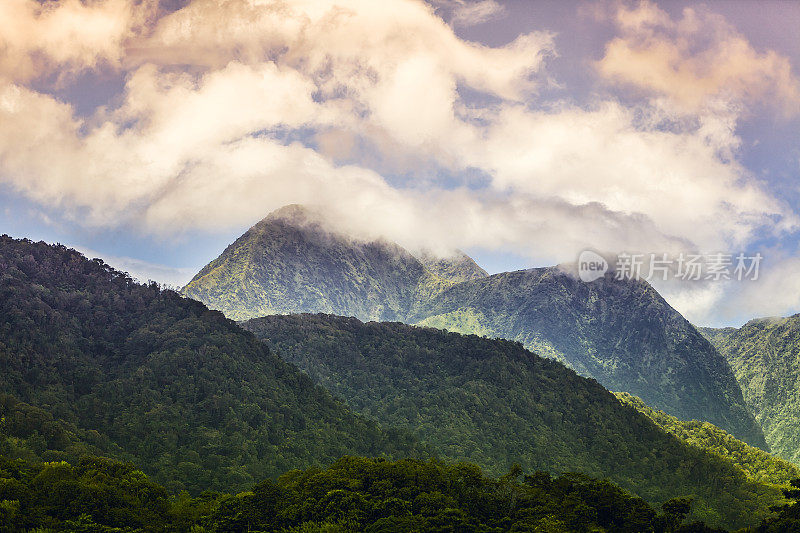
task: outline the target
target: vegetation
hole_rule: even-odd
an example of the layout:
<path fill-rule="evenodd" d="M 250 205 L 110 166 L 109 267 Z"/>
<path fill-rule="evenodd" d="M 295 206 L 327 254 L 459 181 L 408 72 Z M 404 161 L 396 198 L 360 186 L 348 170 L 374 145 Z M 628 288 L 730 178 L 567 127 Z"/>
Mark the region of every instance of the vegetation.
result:
<path fill-rule="evenodd" d="M 762 533 L 795 533 L 800 531 L 800 479 L 792 480 L 791 487 L 784 490 L 785 497 L 792 501 L 785 505 L 773 507 L 773 511 L 777 512 L 779 516 L 763 520 L 760 527 L 753 530 Z"/>
<path fill-rule="evenodd" d="M 743 390 L 745 401 L 762 427 L 768 443 L 773 451 L 785 459 L 800 465 L 800 389 L 797 384 L 800 379 L 800 314 L 785 318 L 769 318 L 752 320 L 739 329 L 727 328 L 721 330 L 705 329 L 704 333 L 716 344 L 720 351 L 728 360 Z"/>
<path fill-rule="evenodd" d="M 306 361 L 314 380 L 277 356 L 274 350 L 220 314 L 155 284 L 141 285 L 97 260 L 88 260 L 71 249 L 2 236 L 0 246 L 0 530 L 79 531 L 346 531 L 467 530 L 674 531 L 687 515 L 712 524 L 739 527 L 770 519 L 768 507 L 784 503 L 778 488 L 752 481 L 728 460 L 670 436 L 633 408 L 625 407 L 597 383 L 525 350 L 519 343 L 453 334 L 398 324 L 367 324 L 335 317 L 274 317 L 251 322 L 272 331 L 270 339 L 293 360 Z M 454 460 L 474 459 L 500 479 L 486 478 L 476 465 L 415 460 L 435 453 Z M 606 481 L 592 480 L 585 475 L 603 476 L 663 509 L 660 513 Z M 527 471 L 582 471 L 554 478 L 542 473 L 521 479 L 516 461 Z M 353 454 L 401 460 L 345 458 L 324 471 L 319 466 Z M 356 414 L 313 380 L 323 382 L 362 414 Z"/>
<path fill-rule="evenodd" d="M 152 284 L 142 286 L 97 260 L 89 261 L 77 252 L 63 247 L 17 240 L 0 236 L 0 390 L 7 395 L 0 402 L 4 418 L 2 426 L 15 440 L 10 447 L 24 447 L 21 438 L 44 460 L 78 459 L 84 451 L 133 461 L 171 491 L 241 490 L 260 480 L 297 467 L 329 463 L 345 454 L 416 456 L 425 453 L 408 434 L 384 430 L 356 415 L 302 373 L 276 356 L 262 343 L 220 313 Z M 55 450 L 44 455 L 47 446 Z"/>
<path fill-rule="evenodd" d="M 694 420 L 690 421 L 681 421 L 661 411 L 655 410 L 646 405 L 642 400 L 626 393 L 616 393 L 617 398 L 624 404 L 632 406 L 655 422 L 660 427 L 688 444 L 707 450 L 730 461 L 745 472 L 748 478 L 756 482 L 786 486 L 790 484 L 792 480 L 800 478 L 800 468 L 789 462 L 746 444 L 708 422 Z"/>
<path fill-rule="evenodd" d="M 466 336 L 396 323 L 362 323 L 356 319 L 321 315 L 293 315 L 256 318 L 243 324 L 319 383 L 346 400 L 352 409 L 387 426 L 407 428 L 446 459 L 472 461 L 498 476 L 518 462 L 525 470 L 574 471 L 605 478 L 657 505 L 675 496 L 692 496 L 695 500 L 694 512 L 708 523 L 742 527 L 766 515 L 770 506 L 782 501 L 780 488 L 749 480 L 743 471 L 726 459 L 705 450 L 682 443 L 631 407 L 624 406 L 594 380 L 583 378 L 557 362 L 534 355 L 515 342 Z"/>
<path fill-rule="evenodd" d="M 370 532 L 439 531 L 484 532 L 517 531 L 576 532 L 713 532 L 700 523 L 684 524 L 691 502 L 683 499 L 669 500 L 658 514 L 645 501 L 632 496 L 612 484 L 575 473 L 554 478 L 544 471 L 525 476 L 517 466 L 500 479 L 487 478 L 476 465 L 465 463 L 448 464 L 432 461 L 401 460 L 396 462 L 345 456 L 327 469 L 313 468 L 288 472 L 275 481 L 267 480 L 255 485 L 250 491 L 232 495 L 206 492 L 193 499 L 184 494 L 174 498 L 133 466 L 97 458 L 86 458 L 74 466 L 67 463 L 32 463 L 0 457 L 0 530 L 20 531 L 117 532 L 155 531 L 228 532 L 257 531 L 304 532 Z"/>
<path fill-rule="evenodd" d="M 397 245 L 384 242 L 359 242 L 340 233 L 319 214 L 299 206 L 289 206 L 272 214 L 246 232 L 205 268 L 184 288 L 182 293 L 239 320 L 272 314 L 323 312 L 369 320 L 395 320 L 456 331 L 516 340 L 531 350 L 566 364 L 584 376 L 593 377 L 610 390 L 623 390 L 643 398 L 648 404 L 683 419 L 705 419 L 754 446 L 767 449 L 763 434 L 748 410 L 731 369 L 706 339 L 645 282 L 602 279 L 587 285 L 557 268 L 536 269 L 489 276 L 464 254 L 444 260 L 429 254 L 417 254 L 419 259 Z"/>

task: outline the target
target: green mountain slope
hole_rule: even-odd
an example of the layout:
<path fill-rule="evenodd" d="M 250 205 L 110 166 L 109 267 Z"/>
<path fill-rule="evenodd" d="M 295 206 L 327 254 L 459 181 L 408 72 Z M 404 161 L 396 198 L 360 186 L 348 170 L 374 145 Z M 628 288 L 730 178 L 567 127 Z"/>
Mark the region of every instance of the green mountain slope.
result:
<path fill-rule="evenodd" d="M 720 351 L 728 360 L 735 373 L 743 391 L 745 400 L 763 429 L 767 441 L 775 453 L 796 464 L 800 464 L 800 314 L 785 318 L 768 318 L 753 320 L 737 330 L 730 328 L 719 330 L 705 329 L 706 334 L 717 344 Z"/>
<path fill-rule="evenodd" d="M 101 452 L 133 460 L 171 490 L 242 489 L 258 480 L 293 468 L 331 462 L 346 453 L 414 455 L 416 447 L 413 440 L 395 432 L 388 433 L 353 413 L 291 365 L 278 358 L 265 345 L 218 312 L 153 285 L 140 285 L 96 259 L 92 261 L 65 247 L 15 240 L 0 236 L 0 391 L 13 397 L 7 404 L 19 401 L 41 409 L 69 426 L 79 441 L 86 432 L 92 434 Z M 29 439 L 34 432 L 21 429 L 13 437 Z"/>
<path fill-rule="evenodd" d="M 696 420 L 682 421 L 661 411 L 653 409 L 645 404 L 642 400 L 627 393 L 614 393 L 622 403 L 631 406 L 654 421 L 659 427 L 689 444 L 712 452 L 728 460 L 744 471 L 748 478 L 756 482 L 779 485 L 788 487 L 793 479 L 800 479 L 800 468 L 789 462 L 756 448 L 750 446 L 710 423 Z"/>
<path fill-rule="evenodd" d="M 296 312 L 321 312 L 354 317 L 364 320 L 395 320 L 520 341 L 528 348 L 567 364 L 584 376 L 593 377 L 609 389 L 629 392 L 681 419 L 705 419 L 755 446 L 766 448 L 763 434 L 747 409 L 729 365 L 697 331 L 645 282 L 618 281 L 608 278 L 585 284 L 553 267 L 488 276 L 464 254 L 443 260 L 429 254 L 420 254 L 421 261 L 398 246 L 387 243 L 361 243 L 330 230 L 322 217 L 300 206 L 289 206 L 272 214 L 245 233 L 199 273 L 183 290 L 185 296 L 197 299 L 235 319 Z"/>
<path fill-rule="evenodd" d="M 739 526 L 752 523 L 771 502 L 780 501 L 780 489 L 748 480 L 743 471 L 721 457 L 683 443 L 660 429 L 647 417 L 624 405 L 595 381 L 581 377 L 557 362 L 528 353 L 519 343 L 461 335 L 396 323 L 362 323 L 356 319 L 321 315 L 294 315 L 257 318 L 243 324 L 320 383 L 345 400 L 353 409 L 383 424 L 408 428 L 447 459 L 475 461 L 495 475 L 518 463 L 526 470 L 577 471 L 608 478 L 649 501 L 659 503 L 680 494 L 696 497 L 696 513 L 710 522 Z"/>
<path fill-rule="evenodd" d="M 499 274 L 475 281 L 455 285 L 434 298 L 422 311 L 409 318 L 412 322 L 462 332 L 471 332 L 520 341 L 524 346 L 561 361 L 584 375 L 593 377 L 610 390 L 621 390 L 642 398 L 646 403 L 682 419 L 701 419 L 723 428 L 750 444 L 767 449 L 763 434 L 746 408 L 741 391 L 727 362 L 708 341 L 645 281 L 618 280 L 609 275 L 590 283 L 585 283 L 558 268 L 553 267 Z"/>

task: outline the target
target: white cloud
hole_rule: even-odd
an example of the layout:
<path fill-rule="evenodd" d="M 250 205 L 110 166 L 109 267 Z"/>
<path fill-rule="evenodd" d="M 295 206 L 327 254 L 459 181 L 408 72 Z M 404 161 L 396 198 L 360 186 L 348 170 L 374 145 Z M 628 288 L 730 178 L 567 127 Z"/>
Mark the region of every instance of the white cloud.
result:
<path fill-rule="evenodd" d="M 3 0 L 0 4 L 0 76 L 17 81 L 25 81 L 43 76 L 57 70 L 59 75 L 98 67 L 103 64 L 117 66 L 122 59 L 124 43 L 136 26 L 142 24 L 152 9 L 151 2 L 142 2 L 135 6 L 131 0 L 103 0 L 88 2 L 77 0 L 63 0 L 56 2 L 41 2 L 34 0 Z"/>
<path fill-rule="evenodd" d="M 759 52 L 723 18 L 704 9 L 684 8 L 681 19 L 673 20 L 652 1 L 642 0 L 630 9 L 625 3 L 618 3 L 614 19 L 622 34 L 607 44 L 604 57 L 597 64 L 599 72 L 610 81 L 629 85 L 655 94 L 667 96 L 690 112 L 700 110 L 711 101 L 720 98 L 736 102 L 746 102 L 751 105 L 762 103 L 774 106 L 785 115 L 792 116 L 800 113 L 800 79 L 793 73 L 789 59 L 771 50 Z"/>
<path fill-rule="evenodd" d="M 494 0 L 479 0 L 475 1 L 465 0 L 432 0 L 432 4 L 447 13 L 446 17 L 454 27 L 468 27 L 473 26 L 498 18 L 504 14 L 505 10 L 503 5 Z"/>
<path fill-rule="evenodd" d="M 757 280 L 732 284 L 719 305 L 707 311 L 708 320 L 715 318 L 724 322 L 734 321 L 743 323 L 752 318 L 774 316 L 783 316 L 800 312 L 800 258 L 782 256 L 776 253 L 771 254 L 767 252 Z"/>
<path fill-rule="evenodd" d="M 140 282 L 145 283 L 149 281 L 154 281 L 172 288 L 180 288 L 188 283 L 200 267 L 185 268 L 168 266 L 149 262 L 134 258 L 104 254 L 91 249 L 79 247 L 73 247 L 88 258 L 99 258 L 117 270 L 128 273 L 132 277 Z"/>

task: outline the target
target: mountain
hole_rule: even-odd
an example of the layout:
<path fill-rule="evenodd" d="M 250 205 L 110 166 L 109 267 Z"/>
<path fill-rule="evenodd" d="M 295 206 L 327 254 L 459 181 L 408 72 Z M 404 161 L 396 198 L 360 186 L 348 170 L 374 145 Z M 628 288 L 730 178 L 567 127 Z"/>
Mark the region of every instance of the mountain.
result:
<path fill-rule="evenodd" d="M 239 320 L 270 314 L 300 312 L 312 310 L 362 318 L 368 320 L 401 320 L 407 315 L 421 291 L 436 291 L 435 286 L 449 283 L 429 272 L 419 260 L 397 245 L 385 242 L 360 242 L 326 230 L 316 213 L 298 206 L 288 206 L 273 213 L 251 228 L 198 273 L 182 290 L 183 294 L 224 312 L 228 317 Z"/>
<path fill-rule="evenodd" d="M 326 315 L 274 315 L 251 320 L 242 324 L 318 382 L 346 401 L 353 410 L 386 426 L 407 428 L 446 459 L 472 461 L 498 476 L 518 462 L 524 470 L 577 471 L 606 478 L 657 505 L 676 495 L 693 495 L 699 516 L 711 523 L 741 526 L 753 523 L 754 517 L 781 497 L 778 487 L 749 480 L 745 472 L 730 461 L 697 446 L 690 446 L 661 430 L 650 418 L 627 406 L 593 380 L 584 378 L 557 362 L 532 354 L 516 342 L 463 335 L 396 323 L 363 323 L 356 319 Z"/>
<path fill-rule="evenodd" d="M 704 329 L 704 333 L 715 343 L 732 367 L 743 391 L 745 400 L 763 429 L 767 441 L 775 453 L 788 460 L 800 465 L 800 314 L 785 318 L 767 318 L 752 320 L 739 329 L 727 328 L 722 330 Z"/>
<path fill-rule="evenodd" d="M 0 425 L 12 438 L 6 450 L 31 448 L 45 460 L 75 459 L 84 452 L 105 454 L 124 460 L 132 460 L 170 490 L 243 490 L 258 480 L 295 468 L 330 463 L 345 454 L 417 456 L 418 444 L 406 433 L 384 430 L 352 412 L 296 368 L 276 356 L 263 343 L 218 312 L 152 284 L 140 285 L 96 259 L 90 261 L 72 249 L 5 237 L 0 237 L 0 386 L 3 421 Z"/>
<path fill-rule="evenodd" d="M 767 449 L 763 434 L 745 405 L 741 390 L 725 358 L 684 318 L 675 310 L 646 281 L 614 278 L 611 274 L 587 284 L 557 266 L 504 273 L 452 286 L 436 296 L 419 312 L 408 318 L 410 322 L 461 332 L 470 332 L 520 341 L 526 347 L 563 362 L 583 375 L 593 377 L 610 390 L 628 392 L 643 399 L 647 404 L 679 418 L 705 420 L 728 431 L 751 445 Z"/>
<path fill-rule="evenodd" d="M 525 347 L 564 363 L 585 376 L 593 377 L 608 389 L 628 392 L 681 419 L 704 419 L 753 445 L 767 449 L 763 434 L 745 406 L 741 391 L 727 362 L 701 334 L 678 313 L 646 282 L 605 278 L 586 284 L 558 268 L 535 269 L 489 276 L 463 253 L 443 258 L 429 252 L 414 255 L 395 244 L 382 241 L 364 242 L 346 236 L 320 213 L 300 206 L 289 206 L 276 211 L 250 229 L 207 266 L 181 292 L 239 321 L 269 314 L 321 312 L 372 320 L 398 321 L 521 341 Z"/>

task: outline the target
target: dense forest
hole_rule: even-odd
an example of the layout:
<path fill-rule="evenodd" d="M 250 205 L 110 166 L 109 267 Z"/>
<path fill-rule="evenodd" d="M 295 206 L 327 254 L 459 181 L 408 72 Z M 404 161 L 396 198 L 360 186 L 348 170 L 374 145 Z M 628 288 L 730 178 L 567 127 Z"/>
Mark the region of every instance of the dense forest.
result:
<path fill-rule="evenodd" d="M 695 497 L 694 514 L 709 523 L 742 527 L 768 514 L 768 507 L 781 501 L 780 479 L 766 483 L 751 481 L 743 470 L 727 459 L 696 446 L 690 446 L 661 430 L 651 419 L 619 401 L 594 380 L 584 378 L 554 361 L 536 356 L 515 342 L 468 336 L 396 323 L 362 323 L 356 319 L 322 315 L 267 316 L 242 323 L 289 361 L 344 400 L 354 410 L 386 426 L 407 428 L 437 451 L 443 459 L 473 461 L 497 476 L 518 462 L 525 470 L 578 471 L 608 479 L 657 505 L 679 494 Z"/>
<path fill-rule="evenodd" d="M 47 412 L 4 398 L 0 433 L 0 531 L 18 531 L 91 533 L 182 532 L 198 533 L 256 531 L 351 533 L 366 531 L 383 532 L 426 531 L 499 532 L 506 531 L 577 532 L 658 532 L 711 533 L 717 530 L 687 518 L 695 502 L 685 498 L 673 498 L 656 509 L 609 482 L 574 473 L 555 476 L 538 470 L 527 475 L 515 464 L 500 478 L 487 477 L 477 465 L 461 462 L 372 459 L 346 456 L 325 468 L 316 467 L 288 472 L 275 479 L 267 479 L 236 495 L 206 490 L 194 498 L 185 492 L 172 494 L 131 464 L 90 455 L 93 449 L 77 440 L 75 429 L 52 419 Z M 800 506 L 791 502 L 800 498 L 800 479 L 785 491 L 790 503 L 775 507 L 776 513 L 747 531 L 786 532 L 800 529 Z M 29 432 L 28 438 L 11 436 Z"/>
<path fill-rule="evenodd" d="M 768 318 L 752 320 L 740 328 L 704 329 L 703 333 L 714 343 L 728 360 L 736 375 L 748 405 L 762 426 L 768 442 L 774 452 L 787 460 L 800 464 L 800 360 L 800 314 L 785 318 Z"/>
<path fill-rule="evenodd" d="M 489 275 L 463 254 L 442 258 L 425 251 L 411 253 L 396 244 L 383 241 L 369 242 L 350 237 L 316 210 L 294 205 L 275 211 L 247 231 L 195 276 L 182 292 L 239 321 L 271 314 L 321 312 L 370 320 L 392 320 L 520 341 L 526 348 L 566 364 L 584 376 L 595 378 L 607 389 L 631 392 L 649 404 L 682 419 L 705 419 L 754 446 L 768 449 L 762 432 L 747 408 L 736 380 L 727 362 L 701 334 L 644 281 L 616 280 L 612 276 L 585 284 L 558 267 Z"/>
<path fill-rule="evenodd" d="M 106 265 L 64 247 L 0 237 L 0 390 L 5 394 L 0 407 L 15 414 L 2 422 L 18 437 L 34 441 L 61 439 L 66 433 L 103 454 L 134 462 L 171 491 L 241 490 L 260 480 L 297 467 L 329 463 L 345 454 L 414 456 L 428 455 L 408 434 L 384 430 L 356 415 L 293 366 L 280 359 L 262 343 L 220 313 L 153 284 L 141 285 Z M 67 458 L 75 458 L 66 440 L 59 447 Z"/>
<path fill-rule="evenodd" d="M 274 480 L 266 480 L 237 495 L 205 491 L 194 499 L 185 493 L 174 497 L 132 465 L 95 457 L 85 457 L 76 464 L 64 462 L 35 463 L 19 459 L 10 461 L 0 455 L 0 531 L 127 533 L 143 531 L 236 533 L 250 531 L 353 533 L 370 532 L 490 532 L 513 531 L 582 532 L 713 532 L 701 523 L 684 523 L 692 501 L 678 498 L 665 503 L 659 512 L 610 483 L 571 473 L 554 478 L 544 471 L 525 475 L 518 466 L 499 478 L 487 478 L 476 465 L 465 463 L 448 464 L 436 461 L 370 459 L 346 456 L 328 467 L 291 471 Z"/>

